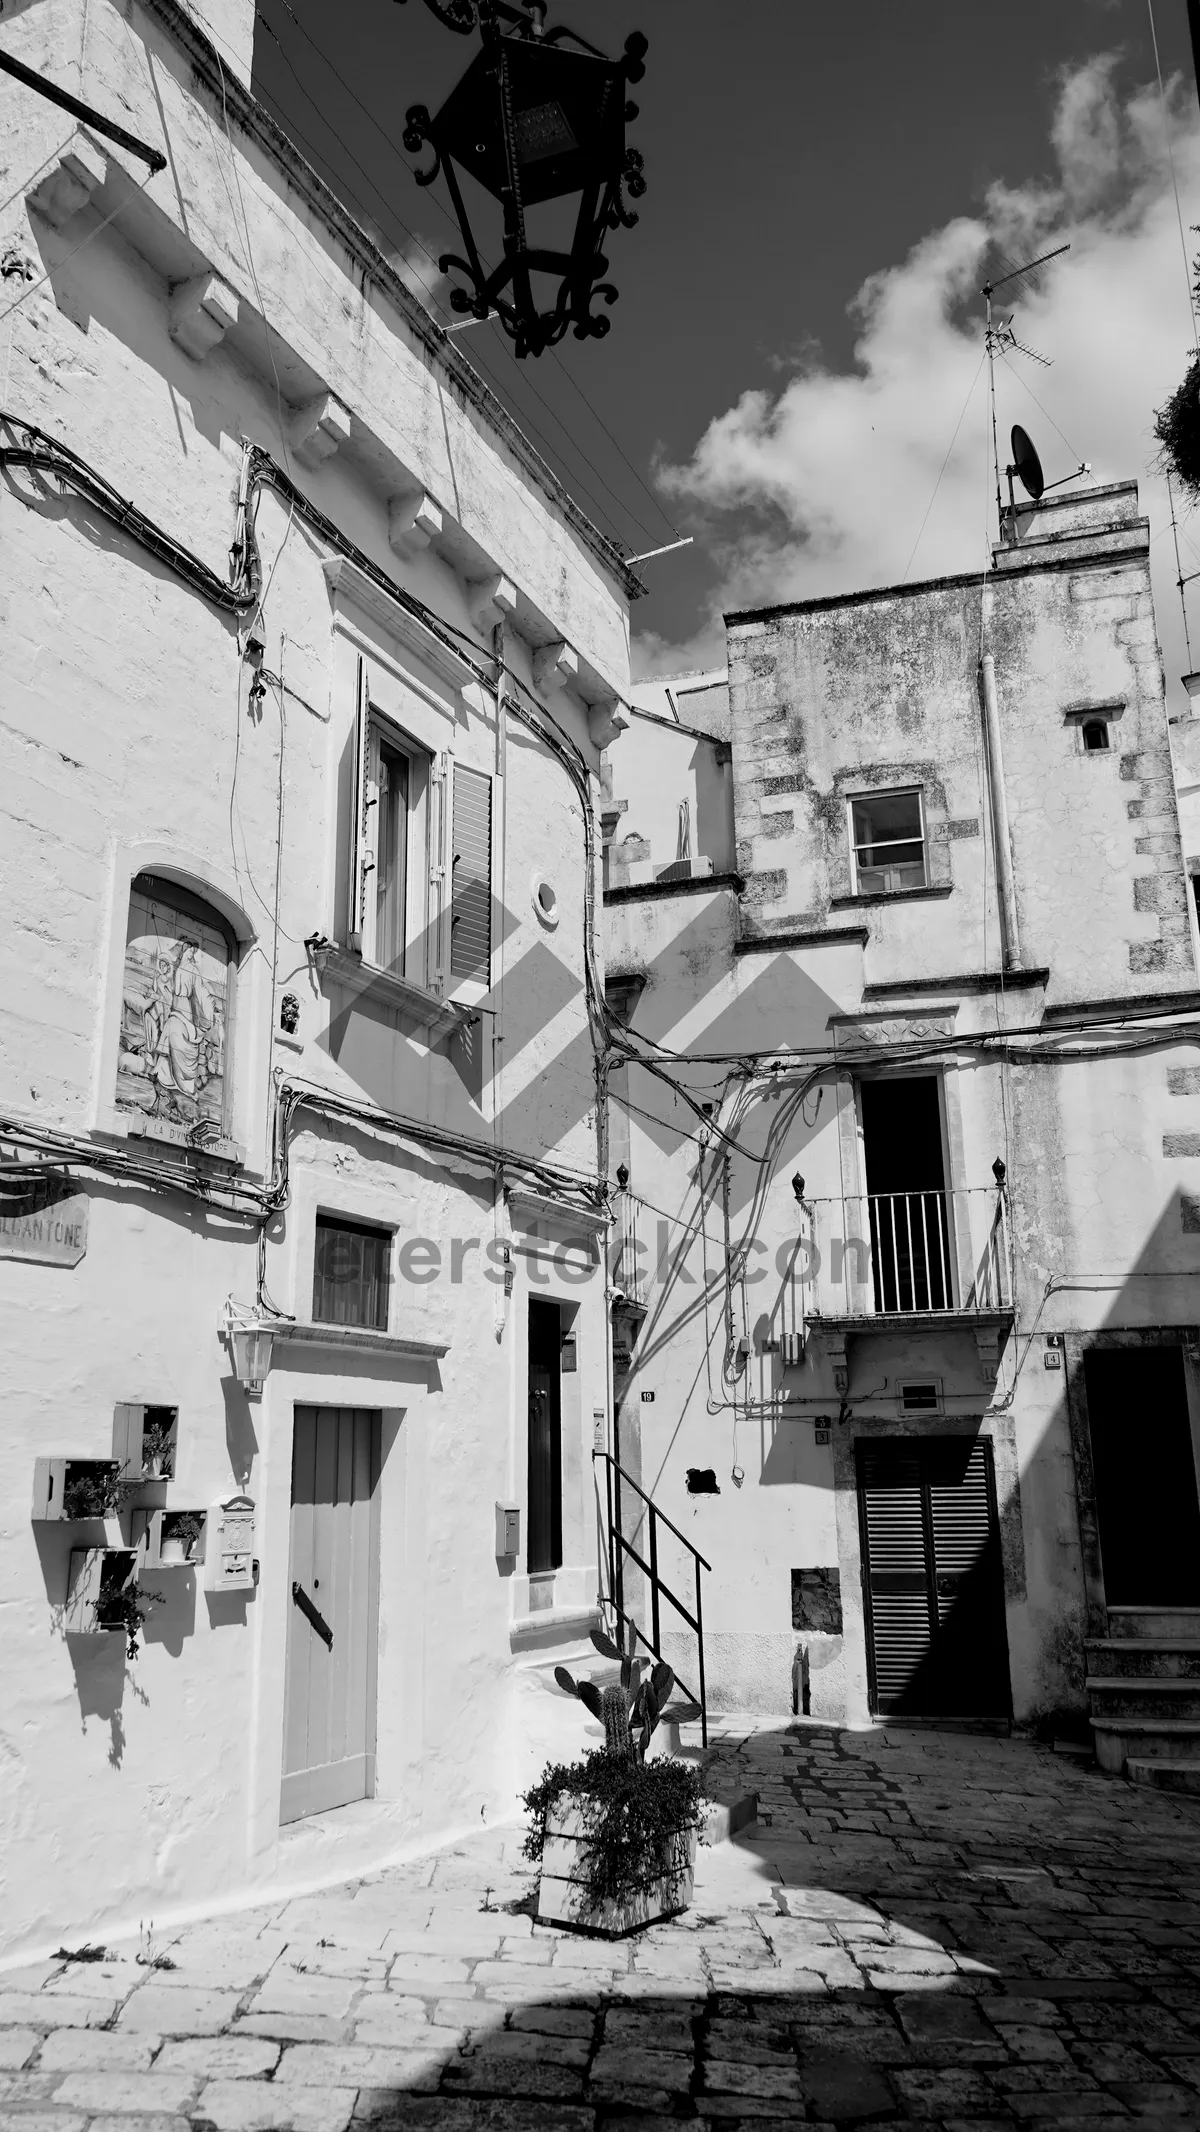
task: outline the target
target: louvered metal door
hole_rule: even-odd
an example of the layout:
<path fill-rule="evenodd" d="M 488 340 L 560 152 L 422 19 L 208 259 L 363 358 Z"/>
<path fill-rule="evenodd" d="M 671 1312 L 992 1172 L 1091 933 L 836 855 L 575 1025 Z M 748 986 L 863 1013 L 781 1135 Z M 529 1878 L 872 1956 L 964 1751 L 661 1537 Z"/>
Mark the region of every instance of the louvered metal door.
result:
<path fill-rule="evenodd" d="M 490 776 L 455 763 L 453 777 L 451 924 L 451 975 L 455 980 L 471 979 L 490 983 L 491 912 L 492 784 Z"/>
<path fill-rule="evenodd" d="M 1007 1716 L 1011 1708 L 998 1525 L 990 1444 L 984 1439 L 930 1438 L 857 1445 L 870 1701 L 876 1712 L 950 1716 Z"/>

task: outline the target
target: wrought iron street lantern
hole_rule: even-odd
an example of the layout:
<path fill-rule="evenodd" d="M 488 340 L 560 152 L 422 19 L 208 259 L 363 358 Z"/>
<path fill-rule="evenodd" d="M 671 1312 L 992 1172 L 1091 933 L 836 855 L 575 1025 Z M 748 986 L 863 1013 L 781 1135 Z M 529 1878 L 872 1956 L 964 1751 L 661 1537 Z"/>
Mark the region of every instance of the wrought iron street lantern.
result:
<path fill-rule="evenodd" d="M 572 329 L 579 339 L 607 334 L 611 320 L 592 303 L 616 301 L 603 247 L 610 232 L 638 221 L 625 202 L 645 193 L 642 156 L 625 142 L 625 123 L 638 115 L 624 88 L 642 78 L 647 41 L 639 32 L 627 37 L 622 59 L 610 60 L 568 28 L 545 29 L 543 0 L 512 7 L 503 0 L 426 0 L 439 19 L 461 35 L 479 31 L 482 48 L 434 118 L 422 104 L 408 108 L 403 144 L 413 154 L 430 145 L 436 157 L 432 169 L 417 173 L 417 183 L 427 187 L 444 172 L 467 255 L 443 254 L 439 269 L 464 275 L 470 285 L 452 290 L 451 308 L 481 320 L 496 312 L 520 357 L 540 354 Z M 467 172 L 503 208 L 503 256 L 494 268 L 487 267 L 469 221 L 459 173 Z M 570 249 L 533 240 L 527 222 L 530 210 L 579 195 Z M 534 281 L 552 284 L 541 302 Z"/>

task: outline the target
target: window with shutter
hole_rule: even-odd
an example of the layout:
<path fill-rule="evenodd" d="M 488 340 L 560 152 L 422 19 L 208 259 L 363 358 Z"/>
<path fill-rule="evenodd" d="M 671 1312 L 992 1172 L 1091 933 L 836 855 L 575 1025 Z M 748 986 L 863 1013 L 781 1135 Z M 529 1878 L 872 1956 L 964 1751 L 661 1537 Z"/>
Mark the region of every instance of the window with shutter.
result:
<path fill-rule="evenodd" d="M 458 980 L 476 980 L 486 985 L 490 981 L 491 929 L 492 782 L 490 776 L 456 763 L 453 772 L 453 843 L 451 903 L 451 977 Z"/>

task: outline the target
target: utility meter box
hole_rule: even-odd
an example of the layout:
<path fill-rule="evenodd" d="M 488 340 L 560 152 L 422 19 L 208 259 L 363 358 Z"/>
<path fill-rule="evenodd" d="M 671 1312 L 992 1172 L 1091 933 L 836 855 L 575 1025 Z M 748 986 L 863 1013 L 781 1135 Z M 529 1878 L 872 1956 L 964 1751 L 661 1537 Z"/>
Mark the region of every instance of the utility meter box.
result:
<path fill-rule="evenodd" d="M 256 1583 L 255 1540 L 255 1503 L 249 1496 L 240 1495 L 212 1506 L 207 1522 L 205 1553 L 205 1583 L 208 1590 L 252 1590 Z"/>
<path fill-rule="evenodd" d="M 496 1503 L 496 1554 L 499 1559 L 515 1558 L 520 1553 L 520 1510 L 518 1505 Z"/>
<path fill-rule="evenodd" d="M 779 1347 L 782 1365 L 785 1369 L 799 1367 L 803 1364 L 805 1342 L 803 1333 L 797 1331 L 783 1332 L 780 1338 Z"/>

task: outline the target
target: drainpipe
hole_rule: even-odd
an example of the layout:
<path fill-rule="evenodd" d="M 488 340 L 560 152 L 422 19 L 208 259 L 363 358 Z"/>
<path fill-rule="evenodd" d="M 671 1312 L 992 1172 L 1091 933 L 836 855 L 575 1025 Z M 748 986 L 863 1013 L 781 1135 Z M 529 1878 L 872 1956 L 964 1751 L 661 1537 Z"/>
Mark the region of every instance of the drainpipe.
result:
<path fill-rule="evenodd" d="M 980 664 L 987 749 L 988 772 L 1000 906 L 1003 967 L 1018 971 L 1022 966 L 1019 926 L 993 658 L 992 653 L 984 653 Z"/>

